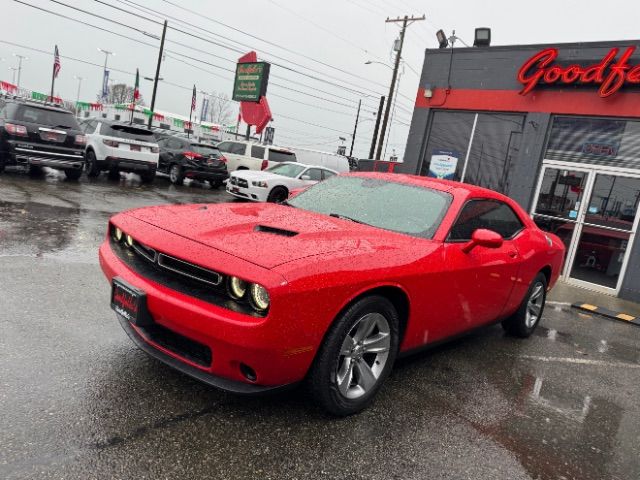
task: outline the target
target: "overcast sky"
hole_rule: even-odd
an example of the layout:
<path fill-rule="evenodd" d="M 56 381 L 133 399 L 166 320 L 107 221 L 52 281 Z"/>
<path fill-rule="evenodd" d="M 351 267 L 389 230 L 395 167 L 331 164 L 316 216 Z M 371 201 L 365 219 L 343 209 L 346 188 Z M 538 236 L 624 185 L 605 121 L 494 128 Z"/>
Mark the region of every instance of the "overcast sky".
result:
<path fill-rule="evenodd" d="M 97 47 L 116 52 L 109 59 L 110 78 L 133 85 L 136 67 L 143 76 L 154 77 L 159 41 L 127 26 L 159 36 L 161 32 L 160 18 L 166 16 L 170 26 L 206 39 L 202 40 L 169 28 L 166 46 L 168 51 L 162 69 L 156 108 L 188 116 L 192 84 L 205 91 L 231 94 L 234 61 L 252 46 L 261 58 L 273 61 L 268 97 L 272 109 L 277 144 L 292 144 L 334 152 L 341 136 L 348 138 L 353 129 L 358 99 L 364 100 L 354 155 L 367 158 L 373 127 L 373 116 L 380 95 L 387 93 L 392 69 L 380 64 L 364 65 L 367 60 L 391 63 L 391 46 L 399 31 L 397 24 L 385 24 L 386 16 L 426 14 L 427 20 L 410 25 L 403 57 L 407 65 L 400 80 L 400 95 L 386 155 L 394 149 L 401 155 L 404 149 L 425 48 L 436 48 L 435 31 L 440 27 L 472 45 L 475 26 L 492 27 L 492 45 L 634 39 L 639 37 L 636 19 L 640 18 L 640 1 L 540 0 L 531 3 L 516 0 L 439 2 L 414 0 L 240 0 L 230 1 L 172 0 L 177 4 L 198 14 L 190 13 L 164 0 L 107 0 L 103 3 L 89 0 L 0 0 L 3 21 L 0 38 L 0 80 L 11 81 L 16 53 L 30 57 L 23 64 L 20 86 L 45 93 L 50 89 L 52 56 L 28 48 L 52 52 L 56 43 L 62 55 L 97 64 L 93 66 L 64 57 L 55 92 L 66 99 L 75 100 L 79 83 L 73 76 L 83 77 L 80 100 L 94 101 L 100 89 L 104 56 Z M 152 83 L 141 80 L 141 94 L 150 103 Z M 40 11 L 24 4 L 33 5 L 77 19 L 80 23 Z M 85 22 L 132 38 L 128 39 L 84 25 Z M 107 17 L 125 25 L 118 25 L 91 15 Z M 140 6 L 157 11 L 143 15 Z M 64 3 L 90 12 L 85 13 L 68 8 Z M 134 16 L 104 4 L 132 12 Z"/>

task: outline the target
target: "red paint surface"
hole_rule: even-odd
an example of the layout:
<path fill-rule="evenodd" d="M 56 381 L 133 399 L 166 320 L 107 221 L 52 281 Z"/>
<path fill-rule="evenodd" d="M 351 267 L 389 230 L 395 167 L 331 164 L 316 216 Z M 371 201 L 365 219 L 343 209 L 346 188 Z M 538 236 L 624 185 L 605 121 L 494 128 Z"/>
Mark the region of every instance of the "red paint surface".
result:
<path fill-rule="evenodd" d="M 262 284 L 270 292 L 271 304 L 267 317 L 256 318 L 222 308 L 172 290 L 137 274 L 115 256 L 107 239 L 100 248 L 100 264 L 108 279 L 118 276 L 146 293 L 148 310 L 156 323 L 211 347 L 214 360 L 207 373 L 239 381 L 245 381 L 238 368 L 240 361 L 256 369 L 259 385 L 277 385 L 295 382 L 304 378 L 327 331 L 340 312 L 357 297 L 377 287 L 392 287 L 403 293 L 409 301 L 409 313 L 401 350 L 406 351 L 503 318 L 516 311 L 535 275 L 545 267 L 552 268 L 551 286 L 557 281 L 564 253 L 563 243 L 552 234 L 553 246 L 549 246 L 543 233 L 516 203 L 497 193 L 464 184 L 406 175 L 382 173 L 358 173 L 360 177 L 384 179 L 445 191 L 452 195 L 452 203 L 432 240 L 421 239 L 294 208 L 270 204 L 216 204 L 203 209 L 196 205 L 150 207 L 117 214 L 110 221 L 139 241 L 157 250 L 217 271 Z M 514 238 L 493 249 L 477 246 L 465 254 L 465 243 L 447 243 L 445 239 L 461 208 L 469 198 L 497 198 L 509 204 L 518 214 L 526 228 Z M 299 232 L 293 238 L 255 231 L 258 224 Z M 189 363 L 175 354 L 165 351 L 169 355 Z"/>
<path fill-rule="evenodd" d="M 633 117 L 640 117 L 640 93 L 635 93 L 620 91 L 616 95 L 601 99 L 593 90 L 576 90 L 569 88 L 562 90 L 536 90 L 525 96 L 519 94 L 518 90 L 495 90 L 453 89 L 447 94 L 444 88 L 433 89 L 434 96 L 430 99 L 424 98 L 424 88 L 419 88 L 416 100 L 416 108 L 430 108 L 472 110 L 527 112 L 537 112 L 563 114 Z"/>

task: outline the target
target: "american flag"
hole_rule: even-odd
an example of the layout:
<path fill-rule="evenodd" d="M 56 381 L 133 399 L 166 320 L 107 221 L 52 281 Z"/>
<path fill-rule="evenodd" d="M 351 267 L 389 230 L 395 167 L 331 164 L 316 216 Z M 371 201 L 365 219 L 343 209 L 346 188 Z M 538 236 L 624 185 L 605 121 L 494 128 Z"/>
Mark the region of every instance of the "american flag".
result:
<path fill-rule="evenodd" d="M 54 78 L 57 78 L 60 70 L 61 69 L 61 65 L 58 47 L 57 48 L 57 44 L 55 47 L 54 56 L 54 61 L 53 72 Z"/>
<path fill-rule="evenodd" d="M 196 87 L 194 84 L 193 90 L 191 106 L 191 111 L 195 111 L 196 109 Z"/>

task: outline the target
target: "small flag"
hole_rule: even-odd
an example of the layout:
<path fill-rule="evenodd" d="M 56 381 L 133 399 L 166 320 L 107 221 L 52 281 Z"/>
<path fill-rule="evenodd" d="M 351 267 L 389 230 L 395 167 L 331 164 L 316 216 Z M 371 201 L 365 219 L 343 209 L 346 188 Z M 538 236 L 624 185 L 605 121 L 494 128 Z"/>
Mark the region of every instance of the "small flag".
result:
<path fill-rule="evenodd" d="M 60 70 L 61 69 L 61 65 L 58 47 L 57 48 L 57 44 L 55 47 L 54 56 L 54 61 L 53 72 L 54 78 L 57 78 Z"/>
<path fill-rule="evenodd" d="M 193 90 L 191 106 L 191 110 L 192 112 L 196 110 L 196 87 L 194 84 Z"/>
<path fill-rule="evenodd" d="M 139 71 L 140 70 L 136 69 L 136 76 L 134 90 L 133 94 L 134 104 L 140 98 L 139 83 Z"/>

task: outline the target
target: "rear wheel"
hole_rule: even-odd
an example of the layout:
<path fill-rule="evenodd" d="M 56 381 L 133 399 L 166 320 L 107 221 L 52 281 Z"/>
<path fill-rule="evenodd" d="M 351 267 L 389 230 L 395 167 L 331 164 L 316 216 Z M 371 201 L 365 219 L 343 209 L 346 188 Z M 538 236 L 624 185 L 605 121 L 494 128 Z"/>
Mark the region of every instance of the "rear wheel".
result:
<path fill-rule="evenodd" d="M 100 172 L 98 165 L 96 156 L 94 152 L 91 150 L 86 153 L 85 160 L 85 170 L 88 177 L 93 178 L 99 176 Z"/>
<path fill-rule="evenodd" d="M 169 174 L 169 178 L 171 183 L 175 185 L 182 185 L 183 183 L 184 178 L 183 173 L 181 168 L 179 164 L 174 164 L 170 167 Z"/>
<path fill-rule="evenodd" d="M 367 407 L 373 400 L 391 370 L 396 357 L 399 345 L 399 320 L 396 310 L 386 298 L 378 296 L 369 296 L 358 301 L 346 310 L 335 322 L 327 334 L 315 360 L 309 375 L 309 385 L 313 396 L 325 410 L 336 415 L 344 416 L 356 413 Z"/>
<path fill-rule="evenodd" d="M 541 320 L 546 300 L 547 281 L 544 273 L 538 273 L 531 284 L 526 295 L 517 311 L 510 317 L 502 322 L 502 326 L 507 333 L 521 338 L 526 338 L 531 335 Z"/>
<path fill-rule="evenodd" d="M 119 170 L 115 168 L 111 168 L 108 172 L 108 178 L 111 180 L 119 180 L 120 178 L 120 172 Z"/>
<path fill-rule="evenodd" d="M 276 187 L 271 190 L 266 201 L 274 203 L 281 203 L 288 198 L 288 192 L 286 188 L 282 187 Z"/>
<path fill-rule="evenodd" d="M 37 165 L 29 165 L 29 169 L 28 171 L 29 175 L 33 177 L 37 177 L 42 176 L 44 172 L 42 167 Z"/>
<path fill-rule="evenodd" d="M 145 172 L 144 172 L 140 174 L 141 180 L 143 183 L 152 183 L 154 180 L 156 175 L 156 171 L 157 170 L 153 169 L 152 170 Z"/>
<path fill-rule="evenodd" d="M 77 180 L 81 177 L 82 173 L 82 169 L 80 168 L 78 169 L 68 169 L 64 170 L 65 175 L 67 179 L 72 180 Z"/>

